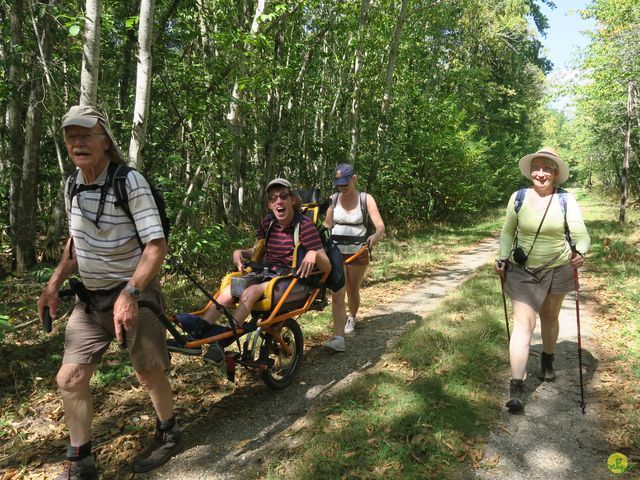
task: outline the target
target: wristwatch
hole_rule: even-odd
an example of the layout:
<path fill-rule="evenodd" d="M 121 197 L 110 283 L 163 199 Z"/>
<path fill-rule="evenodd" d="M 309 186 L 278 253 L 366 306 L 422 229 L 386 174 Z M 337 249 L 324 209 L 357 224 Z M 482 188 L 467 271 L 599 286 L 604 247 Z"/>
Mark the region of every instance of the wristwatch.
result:
<path fill-rule="evenodd" d="M 141 291 L 140 289 L 133 286 L 129 284 L 127 284 L 124 288 L 123 290 L 131 296 L 132 298 L 137 299 L 140 297 Z"/>

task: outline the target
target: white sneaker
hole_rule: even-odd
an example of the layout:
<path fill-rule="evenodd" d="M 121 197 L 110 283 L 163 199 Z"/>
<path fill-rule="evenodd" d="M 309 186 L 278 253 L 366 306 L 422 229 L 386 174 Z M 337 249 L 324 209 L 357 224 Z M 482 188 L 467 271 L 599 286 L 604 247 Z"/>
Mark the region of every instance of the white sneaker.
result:
<path fill-rule="evenodd" d="M 356 319 L 350 315 L 347 318 L 346 324 L 344 330 L 345 335 L 351 335 L 355 334 L 355 331 Z"/>
<path fill-rule="evenodd" d="M 323 346 L 331 349 L 335 351 L 336 352 L 344 352 L 345 350 L 345 342 L 344 337 L 334 336 L 334 337 L 324 343 Z"/>

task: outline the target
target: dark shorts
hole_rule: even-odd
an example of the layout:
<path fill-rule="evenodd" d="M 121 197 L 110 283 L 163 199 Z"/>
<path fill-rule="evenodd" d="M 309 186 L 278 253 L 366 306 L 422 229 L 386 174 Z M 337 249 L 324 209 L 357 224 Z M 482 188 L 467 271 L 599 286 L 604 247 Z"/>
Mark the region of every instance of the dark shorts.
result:
<path fill-rule="evenodd" d="M 530 306 L 537 312 L 539 312 L 548 294 L 565 294 L 575 290 L 575 284 L 573 274 L 573 267 L 569 264 L 553 268 L 546 268 L 533 273 L 514 263 L 508 262 L 505 273 L 504 289 L 511 299 L 517 301 L 524 303 Z"/>
<path fill-rule="evenodd" d="M 104 312 L 93 310 L 87 313 L 84 304 L 79 302 L 75 306 L 67 325 L 65 335 L 65 350 L 62 364 L 98 364 L 101 360 L 102 356 L 115 337 L 115 331 L 112 310 Z M 166 330 L 158 318 L 149 310 L 145 308 L 139 310 L 139 316 L 133 323 L 133 327 L 126 335 L 127 347 L 134 370 L 139 372 L 159 367 L 165 370 L 169 368 L 170 362 L 166 344 Z M 154 303 L 163 309 L 164 303 L 159 284 L 159 280 L 155 278 L 141 294 L 140 300 L 146 300 Z"/>
<path fill-rule="evenodd" d="M 351 265 L 368 265 L 370 262 L 369 251 L 367 250 L 357 258 L 348 264 Z M 354 254 L 342 254 L 343 260 L 343 262 L 350 258 Z"/>

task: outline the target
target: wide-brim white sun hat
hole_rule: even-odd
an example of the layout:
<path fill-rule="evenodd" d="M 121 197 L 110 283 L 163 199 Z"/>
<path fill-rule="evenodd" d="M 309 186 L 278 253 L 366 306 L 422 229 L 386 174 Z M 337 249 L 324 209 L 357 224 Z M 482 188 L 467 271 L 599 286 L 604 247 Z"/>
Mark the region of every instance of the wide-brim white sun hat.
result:
<path fill-rule="evenodd" d="M 530 169 L 532 161 L 537 158 L 546 158 L 555 162 L 558 168 L 558 173 L 555 180 L 555 184 L 558 185 L 562 184 L 568 180 L 569 176 L 569 169 L 567 163 L 561 160 L 557 152 L 551 147 L 544 147 L 535 153 L 524 156 L 519 161 L 519 167 L 522 174 L 527 179 L 532 180 Z"/>

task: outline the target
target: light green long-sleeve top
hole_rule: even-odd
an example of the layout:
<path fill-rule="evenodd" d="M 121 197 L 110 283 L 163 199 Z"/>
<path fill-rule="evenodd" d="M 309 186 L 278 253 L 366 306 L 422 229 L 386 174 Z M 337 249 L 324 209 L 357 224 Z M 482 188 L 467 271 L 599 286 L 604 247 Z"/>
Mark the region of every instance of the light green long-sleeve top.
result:
<path fill-rule="evenodd" d="M 533 189 L 528 189 L 520 211 L 516 214 L 514 205 L 517 192 L 513 193 L 508 203 L 505 220 L 500 237 L 500 259 L 508 258 L 513 261 L 511 257 L 512 246 L 516 228 L 519 227 L 518 240 L 518 246 L 522 247 L 524 254 L 528 253 L 533 243 L 533 247 L 527 260 L 526 267 L 534 269 L 549 263 L 546 267 L 555 267 L 568 264 L 571 254 L 571 249 L 565 238 L 564 217 L 561 207 L 558 193 L 554 194 L 552 201 L 537 238 L 534 243 L 534 237 L 544 214 L 544 209 L 537 210 L 532 207 L 529 201 Z M 581 212 L 574 196 L 568 192 L 566 196 L 566 217 L 572 241 L 575 242 L 577 251 L 584 255 L 589 250 L 591 242 L 584 223 Z"/>

